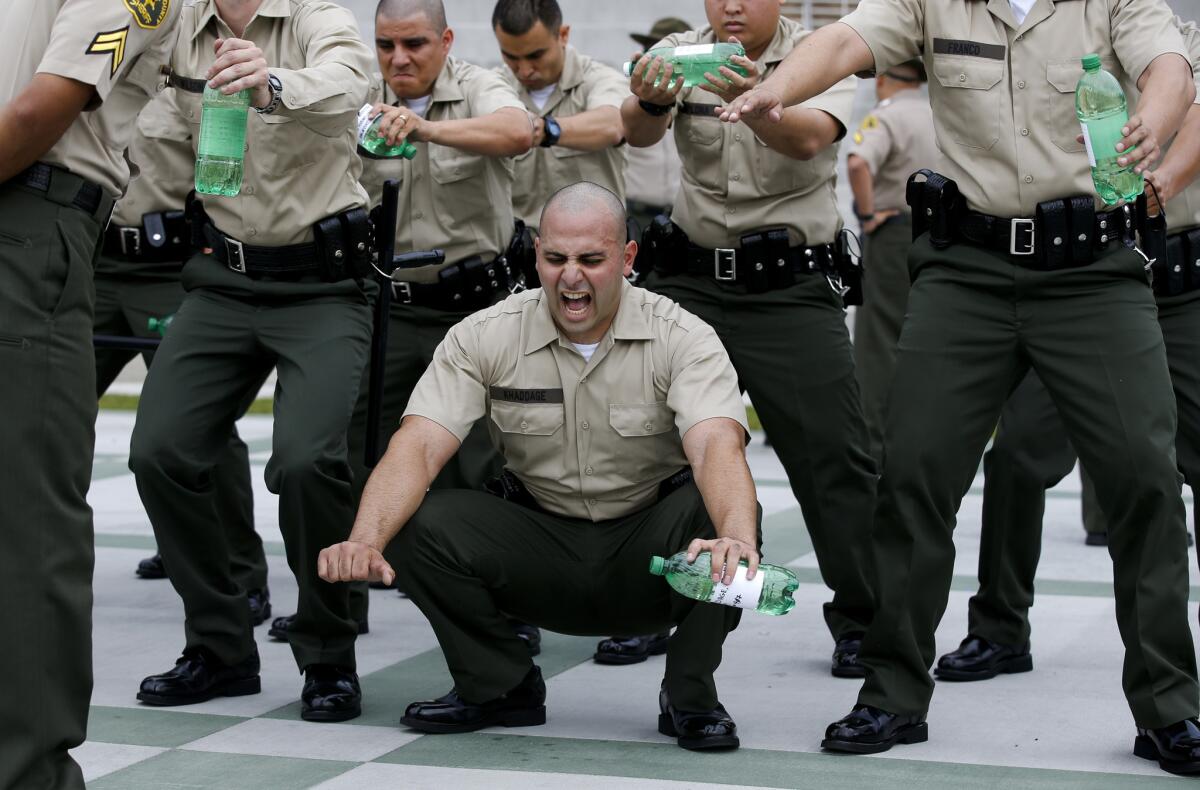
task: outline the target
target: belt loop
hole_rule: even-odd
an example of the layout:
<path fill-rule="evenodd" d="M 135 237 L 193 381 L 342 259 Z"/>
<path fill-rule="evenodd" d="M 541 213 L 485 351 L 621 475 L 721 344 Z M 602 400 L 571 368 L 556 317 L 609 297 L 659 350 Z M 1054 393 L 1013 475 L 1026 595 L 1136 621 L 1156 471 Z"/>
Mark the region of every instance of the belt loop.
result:
<path fill-rule="evenodd" d="M 119 227 L 120 246 L 123 254 L 130 257 L 136 257 L 141 255 L 141 232 L 140 228 L 132 227 Z"/>

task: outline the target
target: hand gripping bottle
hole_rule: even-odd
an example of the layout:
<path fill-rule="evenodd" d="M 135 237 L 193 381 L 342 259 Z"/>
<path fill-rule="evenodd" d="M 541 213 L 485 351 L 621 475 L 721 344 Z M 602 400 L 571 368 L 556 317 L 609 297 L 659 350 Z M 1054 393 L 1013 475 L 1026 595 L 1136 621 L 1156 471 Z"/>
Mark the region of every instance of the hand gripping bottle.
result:
<path fill-rule="evenodd" d="M 155 332 L 164 338 L 174 318 L 174 314 L 170 314 L 162 318 L 149 317 L 147 321 L 147 327 L 148 331 Z"/>
<path fill-rule="evenodd" d="M 733 582 L 728 585 L 712 582 L 711 553 L 706 551 L 699 554 L 694 563 L 688 564 L 686 550 L 667 558 L 653 556 L 650 562 L 650 573 L 665 577 L 670 586 L 682 595 L 698 600 L 753 610 L 770 615 L 783 615 L 796 605 L 791 595 L 798 588 L 798 579 L 789 569 L 761 563 L 753 580 L 746 580 L 748 567 L 744 559 L 739 563 Z"/>
<path fill-rule="evenodd" d="M 745 57 L 745 49 L 740 44 L 718 43 L 714 44 L 690 45 L 650 49 L 646 54 L 651 57 L 660 57 L 673 66 L 672 82 L 676 80 L 681 74 L 684 78 L 684 89 L 708 83 L 703 74 L 707 72 L 719 78 L 722 76 L 718 67 L 725 66 L 744 77 L 746 73 L 744 69 L 731 63 L 729 59 L 735 55 Z M 630 76 L 636 63 L 627 62 L 623 65 L 625 75 Z"/>
<path fill-rule="evenodd" d="M 379 133 L 379 125 L 384 116 L 381 114 L 372 119 L 373 105 L 363 105 L 358 114 L 357 121 L 359 151 L 370 158 L 381 159 L 401 157 L 411 160 L 416 156 L 417 149 L 406 139 L 394 146 L 389 146 L 384 136 Z"/>
<path fill-rule="evenodd" d="M 203 94 L 201 124 L 195 173 L 195 189 L 199 193 L 223 196 L 236 196 L 240 192 L 243 175 L 247 117 L 251 94 L 249 89 L 227 96 L 216 89 L 206 87 Z"/>
<path fill-rule="evenodd" d="M 1082 65 L 1085 70 L 1076 87 L 1075 100 L 1077 116 L 1080 122 L 1096 190 L 1105 204 L 1112 205 L 1121 200 L 1131 201 L 1143 191 L 1144 177 L 1133 172 L 1133 165 L 1122 167 L 1116 163 L 1119 155 L 1115 147 L 1122 138 L 1121 130 L 1128 120 L 1126 98 L 1116 78 L 1102 67 L 1099 56 L 1094 53 L 1082 57 Z"/>

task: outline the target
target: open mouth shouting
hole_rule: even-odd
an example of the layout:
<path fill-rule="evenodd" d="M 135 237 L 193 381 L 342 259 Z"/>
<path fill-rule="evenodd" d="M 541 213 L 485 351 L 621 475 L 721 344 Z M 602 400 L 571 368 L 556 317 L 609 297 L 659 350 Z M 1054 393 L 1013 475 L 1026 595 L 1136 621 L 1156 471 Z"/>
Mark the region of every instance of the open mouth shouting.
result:
<path fill-rule="evenodd" d="M 575 320 L 581 320 L 589 314 L 592 303 L 592 295 L 586 291 L 560 291 L 560 300 L 563 312 L 569 318 Z"/>

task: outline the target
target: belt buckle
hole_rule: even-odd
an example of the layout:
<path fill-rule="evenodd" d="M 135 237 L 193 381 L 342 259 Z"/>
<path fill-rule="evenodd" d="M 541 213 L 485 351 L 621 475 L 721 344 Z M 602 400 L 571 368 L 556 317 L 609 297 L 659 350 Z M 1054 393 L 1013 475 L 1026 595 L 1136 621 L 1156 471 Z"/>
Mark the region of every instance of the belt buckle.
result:
<path fill-rule="evenodd" d="M 1035 253 L 1035 220 L 1028 218 L 1015 218 L 1010 221 L 1010 237 L 1009 254 L 1016 256 L 1029 256 Z M 1027 249 L 1019 249 L 1021 245 L 1018 241 L 1018 233 L 1026 229 L 1029 235 Z"/>
<path fill-rule="evenodd" d="M 728 282 L 733 282 L 737 280 L 737 250 L 730 248 L 718 248 L 713 250 L 714 270 L 714 277 L 717 281 Z"/>
<path fill-rule="evenodd" d="M 224 241 L 228 267 L 232 270 L 244 274 L 246 273 L 243 244 L 235 239 L 225 236 Z"/>
<path fill-rule="evenodd" d="M 134 227 L 122 227 L 120 230 L 120 246 L 123 254 L 127 256 L 137 256 L 141 254 L 141 229 Z"/>
<path fill-rule="evenodd" d="M 411 283 L 404 281 L 398 282 L 393 280 L 392 285 L 392 290 L 393 298 L 399 300 L 401 304 L 412 305 L 412 290 Z"/>

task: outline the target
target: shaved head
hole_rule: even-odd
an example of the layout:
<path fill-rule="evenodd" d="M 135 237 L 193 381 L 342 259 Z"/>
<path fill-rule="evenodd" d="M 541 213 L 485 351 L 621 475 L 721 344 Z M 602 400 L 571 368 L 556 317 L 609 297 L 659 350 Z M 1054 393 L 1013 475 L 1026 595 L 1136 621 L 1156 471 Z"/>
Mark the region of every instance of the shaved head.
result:
<path fill-rule="evenodd" d="M 443 0 L 379 0 L 376 11 L 376 19 L 387 19 L 392 20 L 405 19 L 417 14 L 424 14 L 439 35 L 446 30 L 447 24 Z"/>
<path fill-rule="evenodd" d="M 564 212 L 569 215 L 598 214 L 597 218 L 610 227 L 615 241 L 624 242 L 626 235 L 626 214 L 624 205 L 613 192 L 597 184 L 584 181 L 564 187 L 553 193 L 544 206 L 539 222 L 539 228 L 545 228 L 550 218 Z"/>

